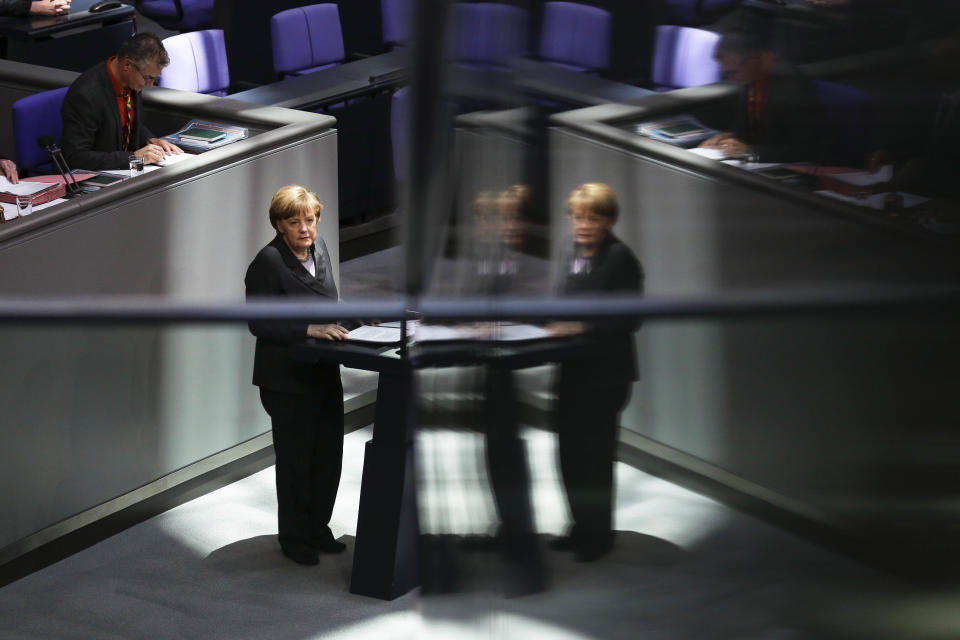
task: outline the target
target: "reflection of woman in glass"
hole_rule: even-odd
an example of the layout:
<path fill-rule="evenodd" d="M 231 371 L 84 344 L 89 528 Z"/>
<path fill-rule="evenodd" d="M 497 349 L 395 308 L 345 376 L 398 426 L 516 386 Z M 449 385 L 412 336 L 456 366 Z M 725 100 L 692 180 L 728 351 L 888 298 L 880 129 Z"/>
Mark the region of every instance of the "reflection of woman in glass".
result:
<path fill-rule="evenodd" d="M 637 327 L 634 319 L 613 319 L 599 321 L 554 323 L 550 328 L 555 335 L 585 334 L 592 339 L 589 351 L 561 362 L 554 389 L 556 397 L 555 422 L 558 433 L 560 466 L 573 522 L 569 535 L 553 541 L 552 548 L 575 551 L 577 561 L 590 561 L 605 555 L 612 548 L 613 467 L 619 414 L 626 403 L 632 383 L 637 377 L 632 331 Z M 600 183 L 587 183 L 574 190 L 568 200 L 572 237 L 564 248 L 559 265 L 561 270 L 560 295 L 640 294 L 642 288 L 642 268 L 634 253 L 611 232 L 618 216 L 618 203 L 610 187 Z"/>
<path fill-rule="evenodd" d="M 319 552 L 340 553 L 346 546 L 334 538 L 328 525 L 336 497 L 340 478 L 343 442 L 343 394 L 338 363 L 307 364 L 292 358 L 291 346 L 309 337 L 326 340 L 342 340 L 348 331 L 338 324 L 310 324 L 306 322 L 259 320 L 250 322 L 250 330 L 256 337 L 253 383 L 259 387 L 262 404 L 271 419 L 276 459 L 276 477 L 280 544 L 284 555 L 301 564 L 317 564 Z M 291 185 L 281 188 L 274 196 L 269 207 L 269 220 L 278 235 L 257 254 L 248 269 L 245 280 L 247 299 L 260 296 L 303 296 L 336 302 L 338 295 L 327 247 L 316 231 L 322 205 L 314 193 L 300 186 Z"/>

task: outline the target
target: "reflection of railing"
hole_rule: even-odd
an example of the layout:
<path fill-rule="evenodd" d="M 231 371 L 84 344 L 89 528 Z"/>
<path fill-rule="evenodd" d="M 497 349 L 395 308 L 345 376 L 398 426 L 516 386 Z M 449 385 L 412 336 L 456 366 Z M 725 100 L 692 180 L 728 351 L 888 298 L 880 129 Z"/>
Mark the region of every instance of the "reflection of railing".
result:
<path fill-rule="evenodd" d="M 383 301 L 344 302 L 336 304 L 287 301 L 261 301 L 246 303 L 215 303 L 179 302 L 160 297 L 50 298 L 0 298 L 0 323 L 42 322 L 49 323 L 216 323 L 262 319 L 303 320 L 329 320 L 352 317 L 361 318 L 398 319 L 414 309 L 423 317 L 438 320 L 525 318 L 530 320 L 583 319 L 621 316 L 657 319 L 718 318 L 745 316 L 798 316 L 816 314 L 898 313 L 953 314 L 960 312 L 960 287 L 926 287 L 792 291 L 788 296 L 782 291 L 760 291 L 747 293 L 682 297 L 653 297 L 499 298 L 446 299 L 432 298 Z"/>

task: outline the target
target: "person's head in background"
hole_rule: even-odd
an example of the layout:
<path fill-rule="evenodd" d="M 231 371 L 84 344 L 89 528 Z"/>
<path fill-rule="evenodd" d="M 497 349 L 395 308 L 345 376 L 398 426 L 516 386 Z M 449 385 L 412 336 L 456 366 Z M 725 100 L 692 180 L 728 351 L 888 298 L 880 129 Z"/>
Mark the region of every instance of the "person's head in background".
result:
<path fill-rule="evenodd" d="M 316 240 L 317 230 L 323 205 L 315 193 L 299 185 L 287 185 L 279 189 L 272 198 L 269 209 L 269 220 L 271 224 L 283 238 L 288 247 L 298 257 L 305 258 L 307 253 Z"/>
<path fill-rule="evenodd" d="M 497 193 L 493 191 L 481 191 L 474 197 L 473 204 L 474 221 L 476 236 L 483 241 L 495 241 L 497 233 Z"/>
<path fill-rule="evenodd" d="M 592 256 L 604 242 L 617 220 L 619 207 L 615 194 L 609 186 L 603 183 L 585 183 L 572 191 L 567 201 L 567 205 L 573 238 L 580 256 Z"/>
<path fill-rule="evenodd" d="M 714 52 L 714 58 L 720 65 L 723 80 L 743 85 L 750 85 L 761 81 L 771 73 L 777 58 L 769 38 L 760 31 L 732 30 L 724 35 L 718 43 Z"/>
<path fill-rule="evenodd" d="M 531 191 L 529 186 L 521 184 L 509 186 L 500 194 L 498 200 L 498 230 L 501 241 L 508 246 L 518 248 L 523 244 L 525 233 L 525 226 L 529 218 L 529 209 L 531 201 Z"/>
<path fill-rule="evenodd" d="M 117 81 L 124 87 L 140 92 L 144 87 L 156 85 L 159 80 L 162 69 L 171 62 L 160 38 L 152 33 L 143 32 L 136 35 L 121 44 L 116 54 L 114 71 Z"/>

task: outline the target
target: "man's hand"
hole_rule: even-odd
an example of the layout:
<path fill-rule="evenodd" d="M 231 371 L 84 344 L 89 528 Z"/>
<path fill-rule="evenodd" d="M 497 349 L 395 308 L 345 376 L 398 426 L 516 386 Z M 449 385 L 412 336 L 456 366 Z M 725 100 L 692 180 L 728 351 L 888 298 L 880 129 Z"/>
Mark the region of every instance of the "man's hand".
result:
<path fill-rule="evenodd" d="M 71 0 L 35 0 L 31 2 L 30 15 L 63 15 L 68 13 L 70 8 Z"/>
<path fill-rule="evenodd" d="M 11 183 L 16 184 L 19 182 L 17 166 L 12 160 L 6 159 L 0 159 L 0 170 L 2 173 Z"/>
<path fill-rule="evenodd" d="M 702 148 L 718 148 L 727 140 L 733 138 L 733 134 L 728 132 L 716 134 L 708 138 L 699 144 L 698 146 Z"/>
<path fill-rule="evenodd" d="M 577 321 L 566 321 L 564 322 L 555 322 L 550 324 L 545 327 L 546 331 L 553 337 L 565 337 L 584 333 L 586 329 L 584 323 Z"/>
<path fill-rule="evenodd" d="M 326 340 L 341 340 L 345 339 L 348 333 L 347 329 L 337 324 L 310 324 L 307 328 L 307 335 L 314 338 Z"/>
<path fill-rule="evenodd" d="M 156 144 L 150 143 L 134 152 L 134 155 L 142 159 L 145 165 L 154 164 L 162 160 L 165 155 L 165 153 L 162 147 Z"/>
<path fill-rule="evenodd" d="M 166 155 L 175 155 L 182 154 L 182 150 L 178 147 L 165 139 L 159 138 L 153 138 L 148 141 L 154 145 L 160 146 Z"/>
<path fill-rule="evenodd" d="M 717 149 L 723 152 L 726 157 L 738 157 L 750 154 L 752 150 L 751 146 L 735 137 L 732 133 L 724 132 L 713 136 L 702 142 L 699 146 L 703 148 L 708 148 Z"/>

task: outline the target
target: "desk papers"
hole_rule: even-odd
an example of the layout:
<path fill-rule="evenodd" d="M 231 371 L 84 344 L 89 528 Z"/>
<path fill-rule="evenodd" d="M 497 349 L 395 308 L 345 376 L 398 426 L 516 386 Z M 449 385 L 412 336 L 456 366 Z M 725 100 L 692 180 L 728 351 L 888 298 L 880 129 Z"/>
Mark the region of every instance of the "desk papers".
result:
<path fill-rule="evenodd" d="M 401 332 L 399 327 L 387 326 L 363 325 L 347 333 L 347 339 L 351 340 L 383 344 L 398 343 L 401 339 Z"/>

